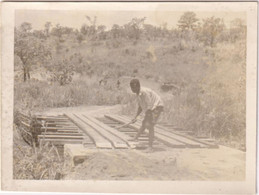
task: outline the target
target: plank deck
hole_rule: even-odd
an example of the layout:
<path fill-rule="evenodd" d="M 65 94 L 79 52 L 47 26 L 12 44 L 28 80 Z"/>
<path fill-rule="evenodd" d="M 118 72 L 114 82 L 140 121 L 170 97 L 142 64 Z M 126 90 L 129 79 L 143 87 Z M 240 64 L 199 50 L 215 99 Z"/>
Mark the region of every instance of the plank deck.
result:
<path fill-rule="evenodd" d="M 100 126 L 100 122 L 94 122 L 91 120 L 86 116 L 82 114 L 76 114 L 76 116 L 82 120 L 94 129 L 100 134 L 112 143 L 112 145 L 116 148 L 128 148 L 128 146 L 126 142 L 122 139 L 116 136 L 102 126 Z"/>
<path fill-rule="evenodd" d="M 155 137 L 160 141 L 166 145 L 171 146 L 169 147 L 180 148 L 185 148 L 186 146 L 186 144 L 184 144 L 173 139 L 169 138 L 166 136 L 160 134 L 156 134 L 156 136 Z M 127 123 L 130 121 L 128 120 L 118 118 L 117 117 L 112 115 L 113 116 L 109 115 L 105 115 L 105 117 L 109 118 L 109 119 L 117 121 L 123 123 Z M 138 130 L 140 126 L 133 124 L 130 125 L 128 125 L 136 130 Z"/>
<path fill-rule="evenodd" d="M 203 144 L 196 141 L 194 141 L 181 135 L 178 135 L 171 132 L 167 131 L 159 125 L 156 125 L 155 128 L 156 135 L 162 135 L 175 140 L 182 143 L 187 145 L 189 147 L 199 148 L 200 147 L 205 147 L 207 146 Z M 120 116 L 114 115 L 117 117 L 121 119 L 123 119 L 127 121 L 129 120 L 129 118 L 125 116 Z M 141 126 L 141 122 L 139 121 L 138 120 L 135 124 L 139 127 Z"/>
<path fill-rule="evenodd" d="M 112 144 L 106 139 L 100 135 L 97 131 L 90 126 L 85 123 L 79 118 L 75 115 L 74 114 L 66 113 L 65 115 L 86 133 L 92 139 L 95 144 L 97 148 L 112 148 Z"/>
<path fill-rule="evenodd" d="M 190 140 L 192 141 L 200 144 L 200 147 L 213 148 L 218 148 L 218 145 L 214 143 L 209 142 L 205 140 L 203 140 L 193 137 L 189 135 L 184 132 L 168 130 L 168 129 L 160 125 L 156 125 L 156 131 L 157 129 L 159 134 L 162 129 L 163 134 L 164 133 L 166 132 L 166 134 L 169 133 L 174 135 L 178 137 L 176 138 L 182 138 L 182 140 L 186 140 L 186 139 L 190 141 Z M 138 122 L 140 122 L 139 120 Z"/>
<path fill-rule="evenodd" d="M 122 133 L 116 129 L 115 128 L 111 128 L 111 127 L 103 123 L 102 123 L 93 117 L 88 116 L 84 115 L 82 115 L 90 121 L 94 123 L 111 134 L 117 137 L 132 148 L 133 147 L 135 147 L 135 142 L 131 142 L 130 139 L 132 139 L 131 137 L 124 133 Z"/>

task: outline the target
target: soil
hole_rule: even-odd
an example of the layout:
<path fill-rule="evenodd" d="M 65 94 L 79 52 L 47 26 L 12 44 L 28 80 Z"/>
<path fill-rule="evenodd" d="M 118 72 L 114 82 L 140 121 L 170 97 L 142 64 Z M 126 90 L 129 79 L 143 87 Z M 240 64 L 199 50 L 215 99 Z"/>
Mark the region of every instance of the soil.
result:
<path fill-rule="evenodd" d="M 216 181 L 241 181 L 245 179 L 245 153 L 241 151 L 222 146 L 218 149 L 187 149 L 155 148 L 153 152 L 150 153 L 142 150 L 108 150 L 96 151 L 96 153 L 91 153 L 83 163 L 76 166 L 64 179 L 71 180 L 76 179 L 81 180 L 85 180 L 89 179 L 94 180 L 179 180 L 189 180 L 193 181 L 197 180 Z"/>

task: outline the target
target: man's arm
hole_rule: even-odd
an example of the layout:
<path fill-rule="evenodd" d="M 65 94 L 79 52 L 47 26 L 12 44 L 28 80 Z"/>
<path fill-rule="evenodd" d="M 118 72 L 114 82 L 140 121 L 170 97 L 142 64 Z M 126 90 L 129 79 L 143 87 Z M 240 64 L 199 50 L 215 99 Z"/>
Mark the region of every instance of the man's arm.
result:
<path fill-rule="evenodd" d="M 136 115 L 132 121 L 134 123 L 135 123 L 137 118 L 140 114 L 142 111 L 142 109 L 139 105 Z"/>

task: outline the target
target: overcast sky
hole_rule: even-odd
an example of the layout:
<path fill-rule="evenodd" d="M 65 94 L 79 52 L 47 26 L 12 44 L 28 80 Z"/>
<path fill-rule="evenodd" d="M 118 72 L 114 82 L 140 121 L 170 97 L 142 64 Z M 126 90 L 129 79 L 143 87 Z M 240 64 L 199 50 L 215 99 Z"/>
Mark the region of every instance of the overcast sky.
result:
<path fill-rule="evenodd" d="M 145 23 L 159 26 L 166 23 L 168 28 L 176 27 L 177 23 L 181 16 L 185 12 L 170 12 L 166 11 L 162 12 L 146 11 L 87 11 L 65 11 L 33 10 L 17 10 L 15 14 L 15 23 L 17 27 L 24 22 L 28 22 L 32 24 L 33 29 L 43 29 L 46 22 L 50 22 L 54 25 L 58 23 L 62 26 L 66 26 L 80 29 L 81 25 L 87 22 L 86 15 L 90 16 L 92 19 L 95 15 L 97 18 L 97 25 L 105 25 L 109 30 L 114 24 L 123 25 L 129 22 L 133 17 L 141 18 L 146 17 Z M 196 14 L 199 19 L 203 19 L 207 17 L 215 16 L 224 19 L 226 25 L 229 25 L 232 20 L 236 18 L 240 18 L 246 21 L 246 16 L 245 12 L 196 12 Z"/>

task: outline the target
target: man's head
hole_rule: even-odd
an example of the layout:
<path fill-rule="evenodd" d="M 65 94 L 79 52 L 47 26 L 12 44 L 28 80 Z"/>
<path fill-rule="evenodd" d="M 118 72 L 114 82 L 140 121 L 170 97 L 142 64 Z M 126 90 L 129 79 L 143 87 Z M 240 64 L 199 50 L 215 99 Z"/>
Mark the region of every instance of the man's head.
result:
<path fill-rule="evenodd" d="M 137 79 L 132 79 L 130 82 L 130 86 L 133 93 L 139 94 L 140 90 L 140 81 Z"/>

